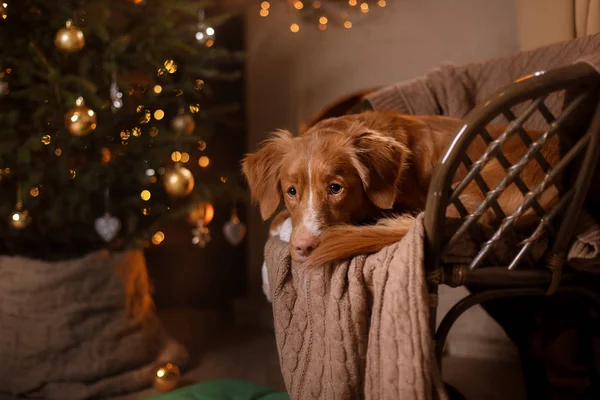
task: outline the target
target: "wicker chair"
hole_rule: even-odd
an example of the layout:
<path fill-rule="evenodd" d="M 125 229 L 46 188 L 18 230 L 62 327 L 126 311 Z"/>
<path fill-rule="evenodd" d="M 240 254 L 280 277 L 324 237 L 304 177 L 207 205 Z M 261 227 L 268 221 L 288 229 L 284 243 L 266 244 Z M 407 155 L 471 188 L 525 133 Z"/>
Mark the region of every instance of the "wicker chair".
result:
<path fill-rule="evenodd" d="M 589 277 L 568 267 L 565 257 L 572 241 L 578 218 L 586 200 L 597 169 L 600 156 L 600 104 L 598 98 L 600 75 L 586 64 L 576 64 L 571 66 L 536 74 L 514 83 L 479 105 L 465 119 L 465 123 L 435 173 L 429 191 L 425 215 L 426 243 L 426 265 L 431 307 L 431 329 L 434 334 L 435 352 L 440 368 L 442 355 L 447 336 L 454 322 L 470 307 L 497 299 L 518 299 L 524 303 L 531 299 L 563 293 L 583 297 L 600 313 L 600 295 L 586 286 Z M 497 230 L 477 244 L 478 254 L 466 265 L 444 265 L 444 254 L 464 234 L 477 225 L 479 217 L 488 209 L 493 209 L 501 223 Z M 486 259 L 491 250 L 511 233 L 516 219 L 531 208 L 540 216 L 540 223 L 530 236 L 517 244 L 516 254 L 506 266 L 486 266 Z M 457 303 L 445 316 L 436 331 L 437 292 L 440 283 L 455 287 L 465 285 L 473 292 Z M 513 183 L 524 193 L 524 203 L 511 215 L 506 215 L 496 202 L 502 191 Z M 511 166 L 501 150 L 502 143 L 514 135 L 518 135 L 529 149 L 523 159 Z M 486 197 L 474 212 L 468 213 L 457 196 L 473 180 Z M 488 187 L 480 175 L 481 168 L 489 160 L 494 158 L 505 168 L 505 178 L 495 187 Z M 527 187 L 518 176 L 527 162 L 538 162 L 546 172 L 545 178 L 535 187 Z M 561 159 L 553 168 L 538 150 L 554 135 L 559 135 Z M 523 128 L 524 123 L 536 113 L 546 119 L 548 127 L 544 134 L 534 142 Z M 544 211 L 536 199 L 549 185 L 554 185 L 560 193 L 560 199 L 552 209 Z M 495 140 L 486 131 L 485 127 L 499 115 L 511 121 L 504 133 Z M 470 160 L 466 155 L 469 147 L 478 136 L 488 144 L 487 150 L 480 160 Z M 559 115 L 553 115 L 543 101 L 556 94 L 569 98 Z M 448 235 L 446 209 L 453 204 L 461 215 L 457 229 Z M 535 244 L 543 238 L 549 244 L 542 259 L 534 263 L 530 254 Z M 462 162 L 469 172 L 458 184 L 453 184 L 455 173 Z"/>

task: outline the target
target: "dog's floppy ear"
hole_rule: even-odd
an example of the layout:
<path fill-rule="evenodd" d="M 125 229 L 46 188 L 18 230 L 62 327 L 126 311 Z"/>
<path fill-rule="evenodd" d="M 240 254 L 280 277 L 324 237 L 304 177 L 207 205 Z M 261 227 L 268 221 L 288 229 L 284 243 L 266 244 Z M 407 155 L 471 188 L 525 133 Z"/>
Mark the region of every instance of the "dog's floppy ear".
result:
<path fill-rule="evenodd" d="M 279 173 L 284 155 L 288 150 L 293 137 L 290 132 L 281 130 L 273 133 L 270 138 L 262 142 L 260 148 L 256 153 L 248 154 L 244 159 L 242 163 L 242 170 L 248 182 L 253 200 L 259 203 L 262 219 L 266 220 L 276 211 L 279 205 L 281 197 L 279 179 Z"/>
<path fill-rule="evenodd" d="M 354 137 L 354 164 L 358 172 L 368 198 L 380 209 L 392 209 L 396 200 L 397 188 L 402 171 L 407 165 L 407 160 L 409 156 L 409 150 L 405 145 L 392 138 L 373 130 L 368 130 Z"/>

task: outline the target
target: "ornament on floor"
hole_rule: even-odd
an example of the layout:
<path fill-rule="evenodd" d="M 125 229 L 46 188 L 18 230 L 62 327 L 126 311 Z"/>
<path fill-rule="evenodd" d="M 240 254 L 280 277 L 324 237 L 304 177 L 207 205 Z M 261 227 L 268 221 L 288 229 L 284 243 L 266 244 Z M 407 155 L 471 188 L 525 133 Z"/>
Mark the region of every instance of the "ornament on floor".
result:
<path fill-rule="evenodd" d="M 209 224 L 212 220 L 214 216 L 214 208 L 211 203 L 207 201 L 204 201 L 197 204 L 189 213 L 187 217 L 187 221 L 192 225 L 197 225 L 198 221 L 202 221 L 205 226 Z"/>
<path fill-rule="evenodd" d="M 117 84 L 116 71 L 113 71 L 111 84 L 109 89 L 111 104 L 111 111 L 115 112 L 123 107 L 123 93 L 119 89 Z"/>
<path fill-rule="evenodd" d="M 241 243 L 245 236 L 246 232 L 246 228 L 245 223 L 241 222 L 237 214 L 237 210 L 234 209 L 232 213 L 230 221 L 226 222 L 223 227 L 224 235 L 228 242 L 234 246 L 236 246 Z"/>
<path fill-rule="evenodd" d="M 165 171 L 163 178 L 163 185 L 167 193 L 174 198 L 181 198 L 190 194 L 194 187 L 194 179 L 193 175 L 189 169 L 183 167 L 181 163 L 177 163 L 174 168 Z"/>
<path fill-rule="evenodd" d="M 10 223 L 12 227 L 19 230 L 23 229 L 27 227 L 31 221 L 31 218 L 27 210 L 24 211 L 21 196 L 21 188 L 20 183 L 17 187 L 17 198 L 15 210 L 11 214 L 10 219 Z"/>
<path fill-rule="evenodd" d="M 179 114 L 172 119 L 171 126 L 174 132 L 179 135 L 185 134 L 190 135 L 193 133 L 196 124 L 194 118 L 189 114 L 183 112 L 183 110 L 180 110 Z"/>
<path fill-rule="evenodd" d="M 197 246 L 203 248 L 210 242 L 211 238 L 209 227 L 205 226 L 203 219 L 199 219 L 197 222 L 196 228 L 192 229 L 192 233 L 193 237 L 192 239 L 192 243 Z"/>
<path fill-rule="evenodd" d="M 105 189 L 104 197 L 105 205 L 104 204 L 105 211 L 104 215 L 97 218 L 94 222 L 94 227 L 99 236 L 107 243 L 112 241 L 116 237 L 120 230 L 121 226 L 120 220 L 116 217 L 110 214 L 108 210 L 109 206 L 109 201 L 110 193 L 108 188 Z"/>
<path fill-rule="evenodd" d="M 66 22 L 65 28 L 60 29 L 57 33 L 55 39 L 55 47 L 60 51 L 67 54 L 72 53 L 78 52 L 83 48 L 85 44 L 85 40 L 83 32 L 77 27 L 73 25 L 71 19 Z"/>
<path fill-rule="evenodd" d="M 96 123 L 97 119 L 95 111 L 88 107 L 87 107 L 83 98 L 79 97 L 76 101 L 76 105 L 67 112 L 65 116 L 65 126 L 70 133 L 75 136 L 83 136 L 88 134 L 92 131 L 96 129 Z"/>
<path fill-rule="evenodd" d="M 160 392 L 166 392 L 171 390 L 177 387 L 179 383 L 181 376 L 179 368 L 175 365 L 168 362 L 157 365 L 152 372 L 153 385 L 154 389 Z"/>

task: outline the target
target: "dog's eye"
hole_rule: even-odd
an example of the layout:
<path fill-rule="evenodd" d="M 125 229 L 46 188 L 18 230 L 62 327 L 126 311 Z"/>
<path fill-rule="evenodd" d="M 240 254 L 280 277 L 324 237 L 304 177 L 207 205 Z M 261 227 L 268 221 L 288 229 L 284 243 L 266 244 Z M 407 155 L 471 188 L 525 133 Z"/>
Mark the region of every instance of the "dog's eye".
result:
<path fill-rule="evenodd" d="M 342 191 L 342 187 L 338 184 L 331 184 L 329 187 L 329 192 L 332 194 L 338 194 Z"/>
<path fill-rule="evenodd" d="M 295 188 L 294 187 L 290 187 L 287 192 L 289 196 L 296 196 L 296 192 L 297 193 Z"/>

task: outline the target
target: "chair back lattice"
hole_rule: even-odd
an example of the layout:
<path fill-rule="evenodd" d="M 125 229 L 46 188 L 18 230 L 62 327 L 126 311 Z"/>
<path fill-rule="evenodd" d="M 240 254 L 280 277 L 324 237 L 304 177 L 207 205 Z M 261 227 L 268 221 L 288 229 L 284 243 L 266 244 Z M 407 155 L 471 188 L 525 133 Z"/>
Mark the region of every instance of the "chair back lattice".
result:
<path fill-rule="evenodd" d="M 595 70 L 583 63 L 535 75 L 514 83 L 481 104 L 469 114 L 434 175 L 428 196 L 425 219 L 426 234 L 431 251 L 427 264 L 430 269 L 439 269 L 443 255 L 466 234 L 473 231 L 476 225 L 484 221 L 494 220 L 491 234 L 477 244 L 477 252 L 468 266 L 471 270 L 481 267 L 494 247 L 518 230 L 522 221 L 533 220 L 524 240 L 518 242 L 514 257 L 508 264 L 508 269 L 514 269 L 525 262 L 534 263 L 531 254 L 534 245 L 543 237 L 548 239 L 549 247 L 545 258 L 547 266 L 554 270 L 562 268 L 579 213 L 583 206 L 600 153 L 600 109 L 597 96 L 600 77 Z M 509 190 L 520 193 L 520 203 L 508 208 L 502 207 L 501 196 Z M 484 169 L 491 163 L 496 163 L 504 174 L 491 182 L 485 179 Z M 444 235 L 446 222 L 452 213 L 458 218 L 458 228 L 449 235 Z M 506 153 L 506 148 L 517 142 L 522 151 L 517 158 Z M 533 168 L 537 169 L 539 179 L 525 183 L 524 174 Z M 549 157 L 549 146 L 556 146 L 559 142 L 560 155 Z M 466 188 L 471 194 L 474 188 L 478 188 L 475 204 L 471 196 L 467 205 Z M 482 150 L 472 160 L 473 148 L 477 142 Z M 556 193 L 553 203 L 545 201 L 550 192 Z M 505 127 L 500 130 L 493 127 L 503 122 Z M 532 127 L 539 131 L 532 135 Z"/>

